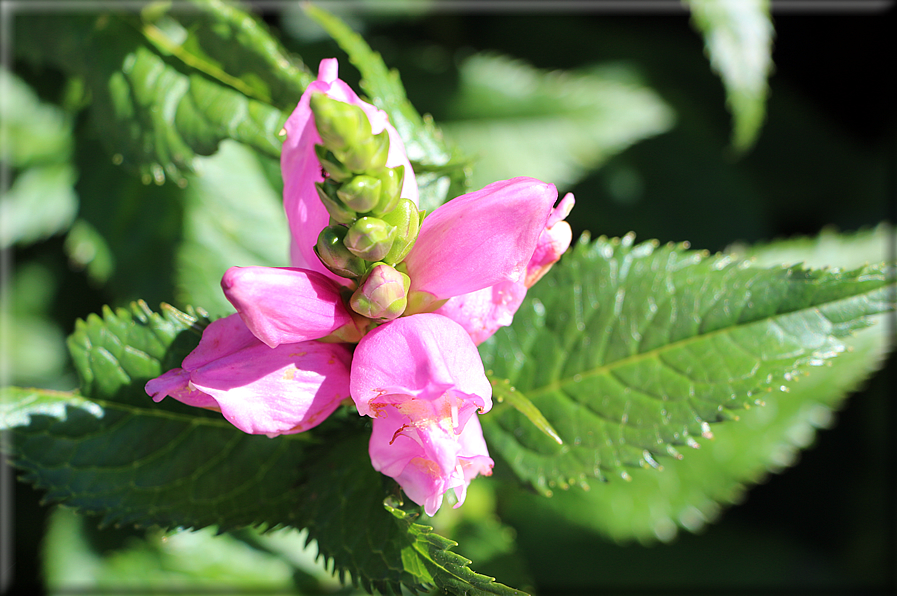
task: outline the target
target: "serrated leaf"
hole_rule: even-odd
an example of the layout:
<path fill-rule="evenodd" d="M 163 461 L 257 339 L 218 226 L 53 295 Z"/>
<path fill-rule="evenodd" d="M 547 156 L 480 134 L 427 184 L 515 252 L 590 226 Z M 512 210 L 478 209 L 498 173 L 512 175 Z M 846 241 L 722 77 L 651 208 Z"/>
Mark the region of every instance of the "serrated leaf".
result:
<path fill-rule="evenodd" d="M 641 82 L 633 68 L 624 65 L 606 66 L 581 72 L 546 72 L 519 61 L 500 56 L 479 54 L 467 59 L 460 68 L 460 91 L 451 103 L 450 120 L 442 124 L 446 137 L 474 155 L 475 162 L 472 187 L 480 188 L 496 180 L 507 179 L 522 174 L 550 181 L 563 188 L 572 186 L 586 173 L 599 166 L 610 157 L 642 139 L 664 132 L 673 125 L 674 113 L 657 94 Z"/>
<path fill-rule="evenodd" d="M 431 527 L 416 524 L 408 513 L 386 504 L 386 509 L 395 516 L 397 521 L 413 539 L 410 547 L 403 550 L 403 558 L 417 557 L 418 561 L 414 566 L 421 569 L 421 575 L 430 577 L 428 583 L 447 592 L 458 595 L 479 594 L 521 595 L 520 591 L 495 582 L 493 578 L 474 573 L 468 566 L 471 561 L 451 551 L 458 544 L 434 533 Z"/>
<path fill-rule="evenodd" d="M 384 509 L 383 499 L 399 491 L 394 481 L 374 470 L 368 456 L 369 422 L 353 413 L 337 412 L 313 431 L 273 439 L 239 432 L 217 413 L 188 407 L 169 398 L 156 405 L 144 392 L 145 381 L 178 364 L 197 345 L 202 320 L 167 306 L 162 315 L 151 311 L 142 303 L 127 309 L 105 309 L 103 318 L 92 316 L 78 324 L 68 343 L 81 379 L 81 395 L 20 388 L 3 388 L 0 428 L 12 430 L 11 455 L 27 481 L 47 490 L 47 498 L 102 516 L 104 524 L 199 528 L 215 524 L 222 530 L 262 524 L 306 528 L 325 559 L 343 579 L 349 573 L 354 584 L 385 593 L 400 593 L 402 584 L 414 590 L 440 585 L 457 594 L 506 593 L 509 589 L 467 569 L 465 559 L 446 551 L 451 542 L 430 532 L 428 527 L 403 522 Z"/>
<path fill-rule="evenodd" d="M 773 27 L 769 14 L 769 0 L 683 0 L 692 12 L 692 22 L 704 37 L 706 50 L 713 69 L 721 78 L 726 90 L 728 108 L 733 117 L 732 147 L 742 153 L 754 144 L 765 117 L 765 104 L 768 93 L 767 79 L 772 69 L 772 51 Z"/>
<path fill-rule="evenodd" d="M 642 542 L 667 541 L 675 537 L 678 526 L 694 532 L 716 518 L 722 506 L 738 501 L 748 485 L 760 481 L 770 472 L 777 472 L 794 463 L 799 452 L 813 442 L 817 429 L 826 427 L 848 393 L 879 366 L 893 339 L 884 314 L 875 316 L 876 324 L 844 339 L 846 350 L 829 366 L 815 368 L 784 383 L 790 392 L 767 394 L 764 405 L 740 412 L 738 421 L 715 426 L 713 441 L 702 442 L 700 450 L 687 452 L 681 461 L 666 458 L 661 471 L 635 469 L 631 471 L 632 483 L 611 482 L 589 491 L 556 492 L 552 499 L 540 499 L 539 507 L 546 507 L 579 525 L 591 528 L 618 541 L 638 540 Z M 837 234 L 829 230 L 816 238 L 791 239 L 752 247 L 739 247 L 738 254 L 750 253 L 754 267 L 802 261 L 816 265 L 827 263 L 850 267 L 880 258 L 891 232 L 887 226 L 880 226 L 876 230 L 858 234 Z M 524 508 L 530 500 L 520 495 Z"/>
<path fill-rule="evenodd" d="M 303 91 L 314 78 L 305 65 L 295 57 L 290 55 L 255 17 L 233 5 L 216 0 L 192 0 L 185 11 L 183 5 L 158 4 L 142 10 L 143 33 L 163 53 L 173 55 L 184 63 L 238 90 L 248 96 L 288 112 L 294 109 Z"/>
<path fill-rule="evenodd" d="M 180 182 L 182 170 L 190 170 L 194 156 L 212 154 L 221 140 L 229 138 L 245 143 L 268 155 L 279 156 L 281 141 L 278 136 L 287 116 L 280 110 L 194 72 L 183 73 L 154 52 L 140 32 L 140 24 L 124 13 L 106 13 L 98 16 L 42 15 L 38 18 L 27 16 L 16 19 L 18 52 L 34 60 L 50 62 L 73 76 L 83 76 L 93 96 L 91 114 L 116 160 L 139 169 L 145 182 L 163 183 L 167 176 Z"/>
<path fill-rule="evenodd" d="M 391 122 L 402 137 L 407 154 L 417 176 L 420 189 L 420 209 L 431 211 L 448 200 L 466 192 L 469 182 L 466 169 L 469 165 L 468 160 L 450 152 L 443 141 L 441 133 L 435 126 L 431 118 L 421 116 L 407 98 L 398 71 L 388 69 L 379 54 L 371 49 L 361 36 L 355 33 L 338 18 L 312 4 L 306 4 L 304 8 L 307 14 L 320 24 L 348 55 L 351 62 L 362 74 L 361 86 L 370 97 L 373 104 L 388 113 Z"/>
<path fill-rule="evenodd" d="M 845 351 L 844 337 L 868 324 L 867 317 L 892 309 L 893 279 L 887 279 L 885 266 L 871 266 L 848 272 L 804 270 L 800 267 L 752 268 L 723 255 L 712 256 L 671 245 L 660 247 L 651 242 L 635 245 L 631 236 L 622 239 L 582 242 L 532 290 L 515 318 L 515 324 L 480 347 L 486 366 L 524 392 L 565 441 L 561 447 L 536 430 L 516 412 L 507 408 L 484 417 L 483 425 L 491 446 L 521 477 L 543 493 L 611 475 L 631 477 L 625 466 L 657 467 L 661 455 L 679 456 L 676 446 L 694 446 L 699 436 L 711 437 L 710 423 L 733 417 L 731 411 L 762 400 L 772 391 L 786 390 L 789 380 Z"/>

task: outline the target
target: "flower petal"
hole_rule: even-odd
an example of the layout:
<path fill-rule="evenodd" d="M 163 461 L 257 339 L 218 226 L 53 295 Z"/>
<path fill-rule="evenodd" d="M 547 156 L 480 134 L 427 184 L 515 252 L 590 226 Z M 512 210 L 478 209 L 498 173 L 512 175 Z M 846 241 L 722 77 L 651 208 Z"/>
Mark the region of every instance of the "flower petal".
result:
<path fill-rule="evenodd" d="M 374 416 L 383 404 L 400 402 L 412 397 L 433 401 L 449 392 L 463 402 L 458 410 L 462 420 L 472 412 L 466 405 L 486 411 L 491 410 L 491 386 L 485 375 L 479 353 L 465 330 L 452 320 L 438 314 L 420 314 L 394 320 L 371 331 L 358 344 L 352 363 L 351 392 L 360 414 Z"/>
<path fill-rule="evenodd" d="M 487 288 L 452 298 L 441 307 L 433 312 L 447 317 L 458 323 L 467 331 L 474 343 L 478 345 L 493 335 L 500 327 L 510 325 L 526 294 L 527 288 L 523 283 L 504 281 Z"/>
<path fill-rule="evenodd" d="M 523 275 L 558 195 L 555 187 L 532 178 L 520 177 L 491 184 L 479 191 L 461 196 L 438 208 L 423 221 L 417 242 L 405 261 L 413 292 L 425 292 L 440 300 L 476 291 L 503 281 L 516 281 Z"/>
<path fill-rule="evenodd" d="M 353 321 L 342 303 L 338 285 L 316 272 L 290 268 L 246 267 L 233 267 L 224 274 L 221 284 L 226 297 L 234 306 L 251 332 L 260 340 L 272 348 L 281 345 L 320 338 Z"/>
<path fill-rule="evenodd" d="M 570 245 L 572 241 L 572 230 L 569 224 L 563 221 L 573 208 L 575 201 L 572 193 L 567 193 L 556 208 L 552 212 L 548 220 L 546 228 L 541 234 L 534 252 L 528 264 L 524 283 L 527 288 L 532 287 L 560 258 Z"/>
<path fill-rule="evenodd" d="M 247 327 L 238 313 L 211 322 L 204 330 L 198 346 L 183 360 L 182 367 L 189 371 L 194 370 L 214 360 L 221 358 L 260 342 Z"/>
<path fill-rule="evenodd" d="M 167 397 L 171 397 L 190 406 L 218 410 L 218 404 L 212 397 L 192 387 L 190 380 L 191 372 L 180 368 L 175 368 L 158 377 L 147 382 L 144 389 L 156 403 Z"/>
<path fill-rule="evenodd" d="M 451 419 L 440 415 L 440 410 L 445 410 L 440 401 L 410 400 L 402 404 L 385 406 L 380 416 L 374 419 L 369 449 L 373 467 L 382 473 L 395 479 L 411 500 L 423 506 L 428 515 L 434 515 L 441 505 L 444 493 L 454 488 L 458 507 L 463 503 L 469 483 L 477 474 L 490 475 L 493 463 L 489 457 L 479 420 L 473 415 L 463 428 L 456 432 Z M 414 412 L 408 411 L 412 404 Z"/>
<path fill-rule="evenodd" d="M 324 93 L 334 99 L 360 106 L 369 117 L 374 135 L 387 129 L 390 141 L 386 167 L 405 166 L 404 182 L 401 196 L 418 203 L 418 192 L 416 180 L 401 138 L 393 126 L 389 124 L 386 113 L 372 105 L 360 100 L 348 85 L 338 78 L 338 64 L 336 58 L 321 61 L 318 79 L 309 85 L 284 127 L 287 134 L 281 153 L 281 166 L 284 183 L 284 206 L 292 234 L 291 259 L 293 266 L 318 272 L 342 284 L 347 282 L 329 271 L 320 262 L 313 249 L 320 231 L 329 224 L 329 215 L 320 200 L 314 185 L 323 180 L 321 167 L 313 147 L 321 142 L 309 104 L 312 93 Z"/>
<path fill-rule="evenodd" d="M 272 436 L 302 432 L 319 424 L 337 408 L 342 400 L 348 397 L 350 353 L 347 347 L 340 344 L 326 344 L 312 341 L 293 344 L 285 344 L 272 349 L 260 343 L 209 363 L 193 372 L 191 376 L 193 386 L 214 399 L 227 420 L 244 432 Z"/>

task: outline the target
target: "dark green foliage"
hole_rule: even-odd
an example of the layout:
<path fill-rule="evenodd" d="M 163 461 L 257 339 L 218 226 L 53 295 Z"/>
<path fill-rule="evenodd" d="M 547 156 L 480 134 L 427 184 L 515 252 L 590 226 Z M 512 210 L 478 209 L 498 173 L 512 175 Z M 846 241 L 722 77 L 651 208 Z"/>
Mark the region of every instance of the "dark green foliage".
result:
<path fill-rule="evenodd" d="M 57 14 L 19 17 L 16 22 L 19 53 L 34 62 L 51 65 L 64 71 L 70 76 L 83 78 L 92 96 L 91 114 L 95 128 L 113 156 L 113 161 L 138 168 L 144 181 L 162 184 L 167 176 L 181 181 L 181 170 L 190 170 L 194 154 L 208 155 L 214 152 L 222 139 L 231 138 L 247 144 L 268 155 L 279 156 L 281 141 L 277 136 L 287 115 L 266 103 L 250 98 L 229 86 L 187 68 L 179 61 L 161 56 L 152 50 L 141 31 L 142 24 L 137 15 L 126 13 L 104 13 L 97 16 Z"/>
<path fill-rule="evenodd" d="M 385 593 L 399 593 L 401 584 L 418 591 L 434 585 L 456 594 L 515 593 L 510 589 L 470 570 L 466 559 L 447 550 L 456 544 L 431 532 L 432 528 L 411 522 L 416 515 L 383 504 L 387 496 L 400 494 L 394 482 L 372 469 L 367 451 L 369 427 L 365 420 L 348 413 L 335 414 L 315 431 L 273 439 L 241 433 L 218 414 L 184 406 L 169 397 L 156 405 L 142 388 L 147 380 L 176 365 L 195 347 L 205 320 L 164 305 L 161 316 L 142 303 L 79 321 L 68 343 L 81 379 L 81 395 L 33 389 L 5 388 L 0 428 L 13 430 L 12 455 L 27 481 L 47 490 L 47 500 L 63 502 L 81 511 L 101 515 L 104 524 L 198 528 L 214 525 L 223 530 L 259 525 L 304 527 L 342 579 L 347 573 L 354 584 Z"/>

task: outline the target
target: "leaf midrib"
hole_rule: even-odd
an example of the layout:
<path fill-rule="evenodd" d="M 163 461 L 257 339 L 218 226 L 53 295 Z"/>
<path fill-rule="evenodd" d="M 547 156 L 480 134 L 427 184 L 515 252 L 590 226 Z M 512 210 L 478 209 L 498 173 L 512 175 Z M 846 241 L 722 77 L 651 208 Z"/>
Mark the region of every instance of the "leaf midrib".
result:
<path fill-rule="evenodd" d="M 816 311 L 833 325 L 836 325 L 819 308 L 823 306 L 829 306 L 844 302 L 851 301 L 884 289 L 897 287 L 897 283 L 887 281 L 880 286 L 841 299 L 818 303 L 812 306 L 783 312 L 778 312 L 770 316 L 724 327 L 678 340 L 653 349 L 635 354 L 607 363 L 598 366 L 593 369 L 576 373 L 572 376 L 554 381 L 541 387 L 527 390 L 526 394 L 531 399 L 560 390 L 570 385 L 578 383 L 585 379 L 608 373 L 619 367 L 658 357 L 665 351 L 686 346 L 693 343 L 717 336 L 730 333 L 738 329 L 766 322 L 772 322 L 781 317 L 803 312 Z"/>

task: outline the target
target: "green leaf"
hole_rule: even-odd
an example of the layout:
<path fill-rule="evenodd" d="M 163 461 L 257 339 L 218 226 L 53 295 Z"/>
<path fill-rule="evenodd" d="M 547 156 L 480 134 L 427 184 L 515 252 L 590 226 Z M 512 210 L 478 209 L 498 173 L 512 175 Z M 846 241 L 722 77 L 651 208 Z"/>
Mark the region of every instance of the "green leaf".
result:
<path fill-rule="evenodd" d="M 6 249 L 17 243 L 24 244 L 38 241 L 69 228 L 78 209 L 78 197 L 73 188 L 77 174 L 71 163 L 72 145 L 71 123 L 68 116 L 55 106 L 41 102 L 29 86 L 4 68 L 0 68 L 0 137 L 0 160 L 5 166 L 18 169 L 10 186 L 0 198 L 0 249 Z"/>
<path fill-rule="evenodd" d="M 682 0 L 691 9 L 693 25 L 704 35 L 706 51 L 709 56 L 713 70 L 721 77 L 726 90 L 727 104 L 734 121 L 732 140 L 733 149 L 740 152 L 746 151 L 754 144 L 765 117 L 765 104 L 768 93 L 767 79 L 772 69 L 772 44 L 774 29 L 769 16 L 769 0 Z"/>
<path fill-rule="evenodd" d="M 242 93 L 193 71 L 182 72 L 151 49 L 139 30 L 140 24 L 123 13 L 97 15 L 46 15 L 17 17 L 17 51 L 33 60 L 54 64 L 72 76 L 83 77 L 93 96 L 91 112 L 96 128 L 101 131 L 116 161 L 139 168 L 144 182 L 162 184 L 168 176 L 182 184 L 181 170 L 190 170 L 195 154 L 208 155 L 215 152 L 220 141 L 229 138 L 245 143 L 268 155 L 279 156 L 281 141 L 278 136 L 287 114 L 263 102 L 248 98 Z"/>
<path fill-rule="evenodd" d="M 51 514 L 42 550 L 46 585 L 54 592 L 72 591 L 108 593 L 124 591 L 135 594 L 167 592 L 197 592 L 247 590 L 271 592 L 287 592 L 295 587 L 293 581 L 294 568 L 281 558 L 271 556 L 228 534 L 215 535 L 213 528 L 193 532 L 184 530 L 167 533 L 157 529 L 148 531 L 144 540 L 130 534 L 121 544 L 116 544 L 101 532 L 91 528 L 92 519 L 79 516 L 68 508 L 58 508 Z M 110 544 L 99 545 L 97 538 L 105 538 Z"/>
<path fill-rule="evenodd" d="M 143 33 L 163 55 L 172 55 L 185 64 L 253 98 L 288 112 L 295 108 L 302 93 L 314 78 L 302 62 L 290 55 L 256 18 L 234 6 L 217 0 L 192 0 L 185 11 L 183 5 L 157 4 L 142 10 Z"/>
<path fill-rule="evenodd" d="M 565 444 L 560 447 L 513 410 L 500 408 L 482 420 L 492 449 L 523 479 L 544 494 L 575 484 L 586 487 L 590 478 L 605 479 L 609 474 L 632 478 L 626 466 L 658 467 L 661 454 L 679 458 L 678 445 L 696 446 L 698 436 L 712 437 L 709 423 L 733 418 L 732 410 L 746 407 L 788 390 L 793 379 L 843 353 L 845 336 L 868 325 L 867 317 L 892 309 L 893 279 L 887 279 L 885 266 L 868 266 L 852 271 L 805 270 L 799 266 L 759 269 L 724 255 L 711 256 L 672 245 L 660 247 L 651 242 L 634 245 L 632 235 L 621 239 L 584 241 L 529 292 L 512 328 L 506 328 L 480 347 L 486 366 L 524 392 L 556 430 Z"/>
<path fill-rule="evenodd" d="M 449 550 L 458 544 L 432 532 L 431 527 L 413 523 L 413 517 L 406 512 L 386 504 L 387 510 L 394 515 L 397 521 L 414 540 L 405 548 L 402 554 L 406 561 L 414 560 L 414 566 L 420 570 L 420 576 L 429 578 L 427 583 L 452 594 L 487 594 L 518 595 L 522 592 L 494 582 L 493 578 L 474 573 L 468 566 L 471 561 Z"/>
<path fill-rule="evenodd" d="M 431 211 L 446 201 L 466 192 L 469 182 L 465 168 L 469 165 L 467 160 L 458 155 L 452 155 L 441 138 L 441 134 L 429 116 L 421 117 L 407 97 L 398 72 L 387 68 L 379 54 L 371 49 L 360 35 L 355 33 L 338 18 L 311 4 L 306 4 L 304 8 L 307 14 L 320 24 L 348 55 L 351 62 L 362 74 L 361 86 L 371 98 L 372 103 L 389 115 L 390 121 L 402 137 L 407 154 L 417 177 L 421 193 L 419 207 L 424 210 Z"/>
<path fill-rule="evenodd" d="M 263 524 L 307 528 L 322 555 L 343 580 L 348 572 L 354 584 L 386 593 L 399 593 L 401 584 L 415 590 L 437 585 L 457 594 L 510 593 L 509 589 L 469 570 L 463 558 L 447 551 L 452 544 L 404 515 L 384 508 L 384 499 L 399 492 L 395 482 L 372 468 L 368 453 L 370 422 L 346 410 L 334 414 L 314 431 L 272 439 L 240 432 L 217 413 L 186 406 L 170 398 L 156 404 L 144 392 L 145 381 L 176 365 L 197 345 L 202 319 L 166 306 L 161 315 L 138 303 L 128 309 L 105 309 L 102 318 L 93 315 L 78 323 L 68 343 L 81 380 L 81 394 L 14 388 L 3 389 L 0 429 L 12 430 L 11 454 L 14 464 L 24 471 L 24 479 L 47 491 L 47 498 L 101 516 L 104 524 L 199 528 L 216 525 L 223 530 Z"/>
<path fill-rule="evenodd" d="M 523 62 L 500 56 L 478 54 L 467 59 L 461 66 L 459 92 L 451 104 L 451 120 L 443 124 L 445 136 L 476 156 L 472 185 L 477 189 L 495 180 L 506 179 L 522 174 L 552 181 L 560 187 L 570 187 L 590 171 L 604 163 L 608 158 L 642 139 L 665 132 L 672 127 L 674 115 L 666 103 L 640 80 L 633 68 L 623 65 L 608 65 L 581 72 L 548 72 L 539 70 Z"/>
<path fill-rule="evenodd" d="M 188 175 L 189 184 L 185 190 L 184 239 L 178 249 L 176 280 L 179 302 L 186 304 L 201 304 L 214 317 L 234 313 L 233 307 L 225 298 L 220 285 L 223 273 L 231 266 L 265 266 L 280 267 L 288 265 L 290 235 L 280 196 L 266 180 L 259 157 L 244 146 L 226 140 L 214 156 L 196 159 L 197 175 Z"/>
<path fill-rule="evenodd" d="M 760 481 L 770 472 L 778 472 L 796 461 L 799 451 L 812 443 L 817 429 L 828 425 L 849 391 L 879 367 L 893 340 L 884 318 L 891 315 L 876 315 L 876 324 L 842 340 L 847 348 L 830 366 L 817 367 L 787 383 L 789 393 L 770 393 L 764 399 L 765 405 L 739 413 L 739 422 L 715 426 L 713 441 L 702 442 L 700 450 L 690 452 L 681 461 L 665 460 L 661 471 L 636 469 L 631 471 L 632 483 L 608 483 L 588 492 L 580 491 L 557 492 L 552 499 L 543 499 L 538 505 L 521 495 L 522 507 L 546 507 L 576 524 L 591 528 L 618 541 L 638 540 L 644 542 L 672 540 L 679 526 L 695 532 L 718 516 L 721 506 L 736 502 L 742 497 L 746 486 Z M 738 254 L 751 253 L 755 267 L 799 260 L 818 265 L 829 262 L 849 267 L 880 258 L 890 235 L 889 227 L 881 226 L 875 230 L 857 234 L 838 234 L 828 231 L 813 239 L 805 238 L 774 242 L 763 246 L 739 247 Z"/>

